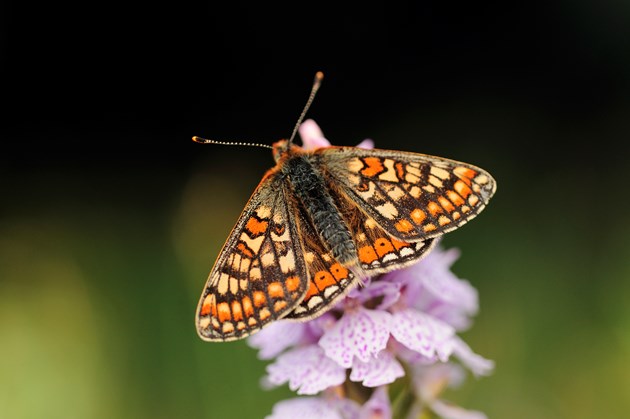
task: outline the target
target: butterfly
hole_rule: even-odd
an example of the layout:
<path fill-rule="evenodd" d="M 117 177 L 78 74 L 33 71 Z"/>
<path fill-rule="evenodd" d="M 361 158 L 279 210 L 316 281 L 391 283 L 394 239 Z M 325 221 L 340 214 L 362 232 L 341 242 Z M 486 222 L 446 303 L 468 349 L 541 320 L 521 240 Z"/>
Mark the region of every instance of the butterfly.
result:
<path fill-rule="evenodd" d="M 412 152 L 333 146 L 307 150 L 295 145 L 292 141 L 318 89 L 323 76 L 320 71 L 316 76 L 309 98 L 289 140 L 281 140 L 271 146 L 276 165 L 267 171 L 253 193 L 223 247 L 209 275 L 196 311 L 196 325 L 199 336 L 206 341 L 230 341 L 245 338 L 278 319 L 307 320 L 322 315 L 365 278 L 404 267 L 418 261 L 430 251 L 438 237 L 463 225 L 483 210 L 496 189 L 496 182 L 487 171 L 466 163 Z M 193 137 L 197 143 L 236 144 L 216 141 Z"/>

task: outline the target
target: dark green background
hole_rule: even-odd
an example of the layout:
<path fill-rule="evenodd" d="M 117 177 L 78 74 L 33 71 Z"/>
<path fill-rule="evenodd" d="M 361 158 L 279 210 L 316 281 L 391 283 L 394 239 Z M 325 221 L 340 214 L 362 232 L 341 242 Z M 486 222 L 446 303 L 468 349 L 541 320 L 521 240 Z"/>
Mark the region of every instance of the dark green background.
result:
<path fill-rule="evenodd" d="M 496 361 L 496 374 L 481 380 L 469 379 L 463 388 L 444 395 L 457 403 L 486 412 L 492 418 L 567 418 L 624 417 L 630 409 L 630 285 L 627 152 L 630 129 L 630 6 L 623 2 L 414 3 L 342 4 L 309 3 L 295 13 L 287 6 L 197 3 L 134 6 L 124 3 L 37 6 L 13 1 L 0 8 L 1 135 L 0 170 L 0 418 L 258 418 L 269 412 L 275 401 L 292 395 L 286 388 L 267 393 L 258 386 L 265 366 L 244 343 L 206 344 L 196 336 L 193 323 L 195 306 L 212 263 L 253 188 L 273 160 L 268 150 L 197 145 L 190 136 L 269 143 L 289 135 L 307 95 L 315 71 L 323 70 L 326 78 L 309 116 L 316 119 L 333 144 L 352 145 L 369 136 L 380 147 L 433 154 L 477 164 L 491 172 L 498 181 L 498 193 L 481 217 L 445 238 L 444 245 L 463 251 L 453 270 L 479 288 L 481 310 L 472 329 L 462 334 L 475 351 Z"/>

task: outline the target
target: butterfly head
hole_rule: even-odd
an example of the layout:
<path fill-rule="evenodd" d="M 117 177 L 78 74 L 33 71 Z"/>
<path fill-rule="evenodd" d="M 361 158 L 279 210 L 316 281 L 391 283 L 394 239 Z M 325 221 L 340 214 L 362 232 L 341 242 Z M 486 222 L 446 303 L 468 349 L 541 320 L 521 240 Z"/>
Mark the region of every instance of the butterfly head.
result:
<path fill-rule="evenodd" d="M 283 139 L 278 141 L 273 144 L 273 156 L 276 163 L 280 162 L 280 161 L 284 156 L 288 156 L 292 154 L 298 153 L 302 148 L 285 139 Z"/>

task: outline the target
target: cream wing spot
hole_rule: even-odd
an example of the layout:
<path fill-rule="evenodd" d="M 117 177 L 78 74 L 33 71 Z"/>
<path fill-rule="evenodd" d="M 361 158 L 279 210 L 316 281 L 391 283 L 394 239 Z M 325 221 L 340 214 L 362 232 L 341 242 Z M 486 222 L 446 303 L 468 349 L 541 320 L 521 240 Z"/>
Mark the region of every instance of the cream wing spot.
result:
<path fill-rule="evenodd" d="M 417 186 L 413 186 L 409 191 L 409 193 L 412 197 L 417 199 L 421 196 L 422 192 L 421 188 Z"/>
<path fill-rule="evenodd" d="M 271 210 L 269 207 L 262 205 L 257 208 L 256 213 L 257 216 L 262 219 L 267 219 L 269 218 L 271 214 Z"/>
<path fill-rule="evenodd" d="M 295 268 L 295 259 L 294 254 L 292 250 L 289 250 L 286 255 L 282 256 L 279 257 L 279 263 L 281 270 L 284 274 L 286 274 L 294 270 Z"/>
<path fill-rule="evenodd" d="M 293 309 L 293 311 L 296 315 L 297 314 L 303 313 L 307 311 L 303 306 L 299 305 Z"/>
<path fill-rule="evenodd" d="M 311 309 L 323 303 L 323 299 L 321 297 L 317 296 L 314 296 L 309 299 L 307 304 L 309 308 L 310 309 Z"/>
<path fill-rule="evenodd" d="M 382 258 L 383 262 L 388 262 L 399 258 L 398 257 L 395 253 L 388 253 Z"/>
<path fill-rule="evenodd" d="M 249 275 L 252 280 L 260 280 L 262 277 L 260 268 L 256 267 L 254 267 L 249 271 Z"/>
<path fill-rule="evenodd" d="M 404 257 L 409 255 L 414 254 L 414 252 L 411 248 L 405 247 L 400 250 L 400 255 Z"/>
<path fill-rule="evenodd" d="M 251 260 L 250 259 L 242 258 L 239 266 L 240 268 L 240 272 L 247 273 L 251 264 Z"/>
<path fill-rule="evenodd" d="M 392 200 L 397 201 L 402 197 L 405 196 L 405 191 L 401 188 L 397 186 L 396 186 L 386 193 Z"/>
<path fill-rule="evenodd" d="M 417 167 L 411 164 L 408 164 L 405 169 L 406 169 L 407 172 L 420 178 L 421 174 L 419 167 Z"/>
<path fill-rule="evenodd" d="M 399 182 L 399 180 L 397 176 L 396 177 L 396 172 L 394 168 L 394 161 L 390 159 L 385 159 L 384 161 L 384 165 L 386 169 L 386 171 L 379 175 L 379 179 L 381 180 L 393 182 Z"/>
<path fill-rule="evenodd" d="M 408 172 L 406 176 L 405 175 L 405 180 L 409 183 L 410 183 L 414 184 L 419 182 L 420 179 L 421 178 L 417 176 Z"/>
<path fill-rule="evenodd" d="M 443 180 L 447 179 L 451 176 L 450 175 L 448 171 L 436 166 L 432 166 L 430 170 L 430 173 L 435 176 Z"/>
<path fill-rule="evenodd" d="M 229 275 L 225 273 L 221 273 L 218 280 L 217 287 L 217 292 L 220 294 L 226 294 L 228 290 L 229 284 Z"/>
<path fill-rule="evenodd" d="M 315 254 L 311 252 L 307 252 L 305 253 L 304 254 L 304 259 L 308 264 L 313 263 L 313 262 L 315 259 Z"/>
<path fill-rule="evenodd" d="M 347 164 L 348 169 L 352 172 L 356 173 L 360 171 L 363 167 L 364 166 L 360 159 L 358 158 L 354 158 L 350 160 L 349 160 Z"/>
<path fill-rule="evenodd" d="M 443 185 L 442 181 L 435 176 L 431 175 L 429 177 L 429 183 L 434 186 L 438 188 L 442 188 L 443 186 Z"/>
<path fill-rule="evenodd" d="M 232 294 L 236 294 L 238 292 L 239 288 L 239 282 L 236 278 L 232 277 L 230 277 L 229 280 L 229 289 Z"/>
<path fill-rule="evenodd" d="M 485 175 L 481 174 L 482 175 L 479 175 L 473 180 L 477 183 L 483 185 L 487 184 L 489 182 L 489 178 Z"/>
<path fill-rule="evenodd" d="M 395 219 L 398 215 L 398 211 L 394 205 L 390 202 L 386 202 L 386 203 L 375 207 L 378 212 L 383 216 L 388 219 Z"/>
<path fill-rule="evenodd" d="M 274 252 L 266 252 L 261 255 L 261 262 L 264 267 L 272 266 L 275 262 L 275 257 L 273 253 Z"/>
<path fill-rule="evenodd" d="M 324 291 L 324 295 L 327 299 L 328 298 L 336 292 L 338 291 L 339 287 L 335 285 L 331 285 L 333 286 L 328 286 Z"/>
<path fill-rule="evenodd" d="M 230 257 L 231 261 L 232 259 L 231 266 L 234 270 L 240 270 L 241 266 L 242 259 L 240 254 L 236 253 L 232 253 Z"/>
<path fill-rule="evenodd" d="M 254 253 L 258 253 L 263 242 L 265 238 L 265 236 L 263 235 L 253 239 L 249 237 L 246 233 L 242 233 L 240 237 L 240 240 L 244 242 Z"/>

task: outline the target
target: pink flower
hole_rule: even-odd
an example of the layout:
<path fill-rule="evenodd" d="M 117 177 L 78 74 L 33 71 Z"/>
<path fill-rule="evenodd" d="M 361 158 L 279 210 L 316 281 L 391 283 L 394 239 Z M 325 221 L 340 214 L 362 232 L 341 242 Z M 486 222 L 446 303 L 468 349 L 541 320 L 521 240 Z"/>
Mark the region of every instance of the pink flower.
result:
<path fill-rule="evenodd" d="M 306 323 L 296 323 L 286 320 L 278 321 L 249 338 L 249 344 L 258 349 L 260 359 L 274 359 L 267 367 L 266 383 L 273 385 L 287 384 L 300 395 L 321 395 L 317 397 L 300 398 L 279 402 L 269 417 L 274 419 L 299 417 L 328 418 L 388 418 L 393 416 L 387 391 L 388 385 L 405 375 L 405 370 L 413 372 L 408 391 L 416 397 L 412 409 L 429 410 L 443 418 L 472 419 L 485 417 L 482 413 L 464 410 L 445 402 L 438 397 L 445 387 L 457 385 L 463 378 L 463 369 L 451 359 L 456 358 L 476 376 L 488 375 L 494 367 L 492 362 L 476 354 L 456 333 L 471 326 L 471 318 L 478 310 L 478 292 L 466 281 L 458 278 L 449 268 L 459 256 L 458 250 L 442 250 L 439 246 L 417 264 L 367 280 L 364 286 L 356 288 L 326 314 Z M 314 120 L 307 120 L 298 128 L 306 149 L 331 146 Z M 358 386 L 362 389 L 351 393 L 371 395 L 365 400 L 347 399 L 345 392 L 350 386 Z M 372 140 L 365 140 L 359 145 L 371 149 Z"/>

